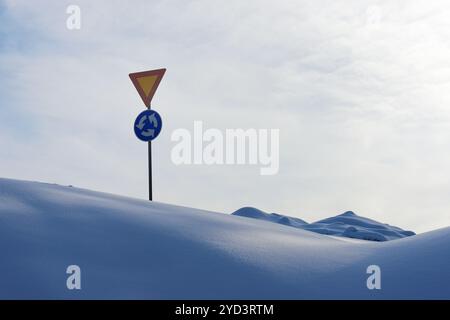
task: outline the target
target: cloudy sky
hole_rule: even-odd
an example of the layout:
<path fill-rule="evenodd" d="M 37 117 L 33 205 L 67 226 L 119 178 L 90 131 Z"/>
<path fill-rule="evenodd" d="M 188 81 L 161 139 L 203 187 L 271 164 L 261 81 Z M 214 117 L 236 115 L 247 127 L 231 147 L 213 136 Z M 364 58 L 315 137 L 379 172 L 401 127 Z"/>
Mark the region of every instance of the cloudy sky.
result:
<path fill-rule="evenodd" d="M 446 0 L 370 1 L 360 0 L 250 1 L 52 1 L 0 0 L 0 176 L 70 185 L 145 199 L 147 195 L 147 170 L 146 145 L 135 138 L 132 125 L 143 105 L 127 73 L 164 67 L 168 69 L 151 105 L 163 116 L 164 130 L 153 144 L 154 198 L 159 201 L 229 213 L 246 205 L 314 221 L 349 210 L 368 217 L 419 232 L 450 225 L 450 25 L 450 2 Z M 260 176 L 258 167 L 247 165 L 234 166 L 174 165 L 169 154 L 175 143 L 170 140 L 171 132 L 179 127 L 192 130 L 194 120 L 202 120 L 206 128 L 280 128 L 280 170 L 276 176 Z M 81 30 L 68 30 L 66 9 L 71 3 L 81 8 Z"/>

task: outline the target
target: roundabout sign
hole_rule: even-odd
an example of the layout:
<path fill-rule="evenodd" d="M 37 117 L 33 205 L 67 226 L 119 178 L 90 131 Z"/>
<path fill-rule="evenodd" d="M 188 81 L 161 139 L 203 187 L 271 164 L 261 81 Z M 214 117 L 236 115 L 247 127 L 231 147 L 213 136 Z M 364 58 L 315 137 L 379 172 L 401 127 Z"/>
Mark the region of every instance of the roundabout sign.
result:
<path fill-rule="evenodd" d="M 151 110 L 151 101 L 158 87 L 161 80 L 165 73 L 166 69 L 159 69 L 154 70 L 132 73 L 129 74 L 130 79 L 138 92 L 147 109 L 138 115 L 134 123 L 134 132 L 137 138 L 144 142 L 148 142 L 148 161 L 149 183 L 149 199 L 151 202 L 153 198 L 152 193 L 152 171 L 151 142 L 160 134 L 162 126 L 162 120 L 158 112 Z"/>
<path fill-rule="evenodd" d="M 145 110 L 139 114 L 135 121 L 134 126 L 134 131 L 137 138 L 143 141 L 147 142 L 151 141 L 156 138 L 159 134 L 161 130 L 162 126 L 162 121 L 160 115 L 156 111 L 152 110 Z"/>

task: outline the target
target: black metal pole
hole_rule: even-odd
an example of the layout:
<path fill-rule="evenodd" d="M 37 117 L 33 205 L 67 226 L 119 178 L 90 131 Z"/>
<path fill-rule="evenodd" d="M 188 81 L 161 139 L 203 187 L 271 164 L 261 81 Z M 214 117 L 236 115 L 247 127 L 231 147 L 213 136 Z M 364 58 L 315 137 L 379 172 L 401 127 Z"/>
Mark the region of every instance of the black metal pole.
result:
<path fill-rule="evenodd" d="M 149 201 L 152 201 L 152 165 L 151 148 L 151 141 L 149 141 L 148 144 L 148 164 L 149 182 Z"/>
<path fill-rule="evenodd" d="M 152 201 L 153 197 L 152 196 L 152 164 L 151 145 L 151 141 L 149 141 L 148 144 L 148 163 L 149 185 L 149 201 Z M 149 111 L 151 109 L 151 105 L 150 104 L 147 107 Z"/>

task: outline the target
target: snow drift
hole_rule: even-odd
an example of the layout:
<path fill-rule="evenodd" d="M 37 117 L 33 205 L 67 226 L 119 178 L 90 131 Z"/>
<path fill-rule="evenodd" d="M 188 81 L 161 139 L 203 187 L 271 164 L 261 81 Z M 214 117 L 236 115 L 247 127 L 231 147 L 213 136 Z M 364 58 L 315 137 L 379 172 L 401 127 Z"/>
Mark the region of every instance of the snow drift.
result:
<path fill-rule="evenodd" d="M 315 222 L 310 224 L 300 219 L 286 216 L 274 213 L 269 214 L 255 208 L 249 207 L 244 207 L 231 214 L 235 215 L 258 219 L 286 225 L 311 231 L 322 234 L 367 240 L 378 241 L 385 241 L 397 239 L 415 235 L 413 231 L 405 231 L 400 228 L 372 220 L 364 217 L 358 216 L 353 211 L 348 211 L 340 215 Z"/>
<path fill-rule="evenodd" d="M 271 222 L 129 198 L 58 185 L 0 179 L 0 298 L 5 299 L 217 299 L 406 299 L 450 299 L 450 227 L 393 241 L 375 242 L 335 237 L 316 233 Z M 81 267 L 81 290 L 67 290 L 66 285 L 66 267 L 74 264 Z M 368 290 L 366 268 L 373 264 L 380 266 L 382 274 L 382 290 Z"/>

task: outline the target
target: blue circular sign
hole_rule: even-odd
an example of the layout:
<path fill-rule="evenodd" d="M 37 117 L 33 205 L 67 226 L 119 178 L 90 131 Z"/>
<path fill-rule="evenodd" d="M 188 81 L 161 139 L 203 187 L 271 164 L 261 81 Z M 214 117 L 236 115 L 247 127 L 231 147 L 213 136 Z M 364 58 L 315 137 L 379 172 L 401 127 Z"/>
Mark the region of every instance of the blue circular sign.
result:
<path fill-rule="evenodd" d="M 134 126 L 134 131 L 136 135 L 140 140 L 148 142 L 156 138 L 159 134 L 161 130 L 162 126 L 162 120 L 160 116 L 156 111 L 152 110 L 145 110 L 139 114 L 135 121 Z"/>

